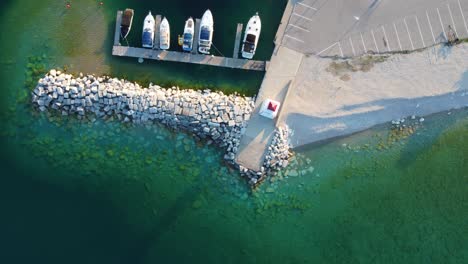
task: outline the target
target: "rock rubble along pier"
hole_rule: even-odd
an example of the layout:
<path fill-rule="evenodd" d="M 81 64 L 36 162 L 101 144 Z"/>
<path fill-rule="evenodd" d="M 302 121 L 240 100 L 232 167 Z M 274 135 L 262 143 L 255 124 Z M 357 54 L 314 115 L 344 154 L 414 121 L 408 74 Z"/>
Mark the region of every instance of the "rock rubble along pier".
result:
<path fill-rule="evenodd" d="M 254 98 L 235 95 L 226 95 L 221 92 L 188 90 L 181 90 L 175 87 L 165 88 L 155 85 L 144 88 L 135 83 L 108 77 L 96 77 L 92 75 L 80 76 L 76 78 L 71 75 L 52 69 L 46 76 L 40 79 L 32 94 L 32 102 L 41 111 L 55 111 L 63 116 L 74 115 L 79 119 L 93 122 L 98 118 L 106 119 L 112 117 L 123 122 L 131 122 L 135 124 L 147 124 L 159 122 L 175 129 L 182 129 L 193 134 L 198 138 L 213 142 L 226 151 L 224 158 L 227 162 L 239 169 L 242 175 L 246 177 L 250 184 L 256 185 L 268 174 L 286 165 L 289 154 L 287 142 L 287 130 L 279 129 L 274 140 L 261 171 L 252 171 L 237 165 L 234 161 L 239 145 L 240 139 L 250 118 L 254 105 Z"/>

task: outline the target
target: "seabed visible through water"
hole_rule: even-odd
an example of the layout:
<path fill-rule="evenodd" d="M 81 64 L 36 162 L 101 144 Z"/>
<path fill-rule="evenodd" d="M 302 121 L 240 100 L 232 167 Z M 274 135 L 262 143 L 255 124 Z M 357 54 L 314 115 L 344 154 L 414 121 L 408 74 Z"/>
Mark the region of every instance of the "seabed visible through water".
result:
<path fill-rule="evenodd" d="M 413 133 L 392 135 L 389 124 L 323 144 L 298 149 L 289 169 L 261 186 L 259 190 L 252 193 L 237 173 L 224 165 L 219 151 L 182 133 L 176 134 L 162 126 L 128 126 L 112 120 L 83 123 L 73 118 L 39 114 L 30 105 L 30 92 L 41 75 L 49 68 L 59 67 L 70 72 L 106 74 L 146 83 L 152 82 L 167 86 L 220 89 L 225 92 L 238 91 L 247 95 L 256 94 L 263 75 L 206 67 L 152 62 L 140 64 L 131 59 L 111 58 L 110 53 L 113 18 L 117 9 L 133 7 L 138 15 L 131 34 L 137 37 L 143 15 L 150 7 L 170 17 L 183 28 L 185 16 L 201 13 L 209 5 L 221 30 L 232 23 L 233 32 L 215 31 L 221 52 L 230 52 L 236 23 L 247 18 L 258 9 L 265 22 L 278 23 L 284 1 L 223 1 L 203 1 L 180 11 L 183 1 L 162 2 L 104 1 L 72 1 L 70 10 L 60 1 L 19 0 L 2 3 L 1 26 L 8 36 L 2 42 L 3 55 L 0 60 L 1 88 L 1 149 L 0 218 L 0 262 L 5 263 L 354 263 L 465 263 L 467 258 L 468 217 L 468 109 L 430 115 Z M 276 27 L 263 34 L 265 47 L 273 38 Z M 266 59 L 271 50 L 266 49 L 259 56 Z"/>

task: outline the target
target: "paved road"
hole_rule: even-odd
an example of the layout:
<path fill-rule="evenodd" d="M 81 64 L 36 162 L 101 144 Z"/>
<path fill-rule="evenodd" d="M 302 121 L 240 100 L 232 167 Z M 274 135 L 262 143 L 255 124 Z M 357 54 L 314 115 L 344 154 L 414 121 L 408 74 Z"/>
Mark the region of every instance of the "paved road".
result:
<path fill-rule="evenodd" d="M 355 56 L 370 52 L 382 53 L 418 49 L 446 41 L 450 25 L 459 38 L 468 38 L 468 0 L 352 0 L 298 0 L 295 4 L 282 40 L 284 46 L 305 54 L 315 54 L 323 56 Z"/>

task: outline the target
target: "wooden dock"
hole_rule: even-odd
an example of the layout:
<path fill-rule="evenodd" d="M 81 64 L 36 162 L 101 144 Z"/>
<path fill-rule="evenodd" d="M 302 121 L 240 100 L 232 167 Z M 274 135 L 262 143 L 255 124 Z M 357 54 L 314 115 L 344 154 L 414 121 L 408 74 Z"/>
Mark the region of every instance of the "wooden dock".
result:
<path fill-rule="evenodd" d="M 222 67 L 239 69 L 261 71 L 265 71 L 265 61 L 257 61 L 216 56 L 200 54 L 193 54 L 184 52 L 170 51 L 156 50 L 124 46 L 114 46 L 112 52 L 113 56 L 119 56 L 149 59 L 164 61 L 180 62 L 187 63 L 198 64 Z"/>
<path fill-rule="evenodd" d="M 123 11 L 117 11 L 116 23 L 115 27 L 114 42 L 114 46 L 119 45 L 120 45 L 120 29 L 123 13 Z"/>
<path fill-rule="evenodd" d="M 242 23 L 238 23 L 237 26 L 235 42 L 234 47 L 233 54 L 233 58 L 237 59 L 239 55 L 240 40 L 241 40 L 243 24 Z"/>
<path fill-rule="evenodd" d="M 159 49 L 160 47 L 160 29 L 159 31 L 161 20 L 161 15 L 156 15 L 155 18 L 155 27 L 154 31 L 155 33 L 154 38 L 153 49 Z"/>
<path fill-rule="evenodd" d="M 120 27 L 123 11 L 117 11 L 117 16 L 114 37 L 114 43 L 112 51 L 112 55 L 117 56 L 130 57 L 166 61 L 188 63 L 205 65 L 222 67 L 238 69 L 260 71 L 266 71 L 266 61 L 259 61 L 243 59 L 239 59 L 235 54 L 233 58 L 210 55 L 198 54 L 198 40 L 200 19 L 195 19 L 195 27 L 193 49 L 192 53 L 190 53 L 179 51 L 165 51 L 159 50 L 159 43 L 158 16 L 161 22 L 161 15 L 156 16 L 155 42 L 154 49 L 149 49 L 125 46 L 121 46 L 119 42 L 120 38 Z M 241 39 L 236 35 L 237 51 L 239 47 L 237 38 Z M 242 27 L 239 31 L 239 23 L 238 25 L 238 32 L 242 32 Z"/>
<path fill-rule="evenodd" d="M 201 19 L 197 18 L 195 20 L 195 27 L 193 43 L 192 48 L 192 54 L 197 54 L 198 52 L 199 33 L 199 28 Z"/>

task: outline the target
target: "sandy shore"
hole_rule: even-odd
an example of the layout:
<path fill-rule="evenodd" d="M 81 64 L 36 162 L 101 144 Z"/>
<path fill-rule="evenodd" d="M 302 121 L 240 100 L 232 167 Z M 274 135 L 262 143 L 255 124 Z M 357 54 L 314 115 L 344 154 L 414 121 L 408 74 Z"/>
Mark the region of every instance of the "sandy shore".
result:
<path fill-rule="evenodd" d="M 295 147 L 364 130 L 378 124 L 413 115 L 422 116 L 446 110 L 468 106 L 468 44 L 466 43 L 451 47 L 440 45 L 422 51 L 409 54 L 399 54 L 386 57 L 363 58 L 351 60 L 336 60 L 313 57 L 304 57 L 288 96 L 283 106 L 279 124 L 285 124 L 292 129 L 291 144 Z"/>

